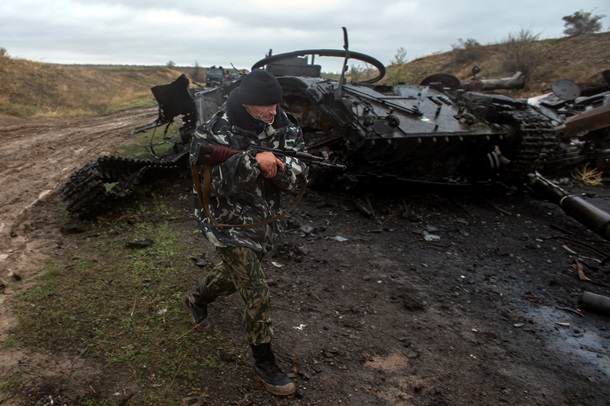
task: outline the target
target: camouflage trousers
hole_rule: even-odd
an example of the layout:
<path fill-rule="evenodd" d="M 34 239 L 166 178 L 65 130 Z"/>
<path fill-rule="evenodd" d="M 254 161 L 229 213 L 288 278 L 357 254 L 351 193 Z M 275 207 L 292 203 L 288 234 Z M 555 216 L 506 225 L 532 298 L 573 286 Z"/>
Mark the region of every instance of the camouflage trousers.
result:
<path fill-rule="evenodd" d="M 229 247 L 225 248 L 217 248 L 217 252 L 223 261 L 216 265 L 206 276 L 203 283 L 208 294 L 215 296 L 228 296 L 237 292 L 241 297 L 245 305 L 242 322 L 245 335 L 249 344 L 258 345 L 270 342 L 273 335 L 272 323 L 270 315 L 270 296 L 262 266 L 264 255 L 246 247 Z"/>

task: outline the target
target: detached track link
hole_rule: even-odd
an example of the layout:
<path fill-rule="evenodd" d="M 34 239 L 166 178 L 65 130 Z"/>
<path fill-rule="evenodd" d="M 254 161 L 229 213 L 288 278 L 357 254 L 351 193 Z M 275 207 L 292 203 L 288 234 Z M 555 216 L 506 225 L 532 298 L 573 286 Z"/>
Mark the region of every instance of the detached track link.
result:
<path fill-rule="evenodd" d="M 118 157 L 107 156 L 101 157 L 89 163 L 71 176 L 61 189 L 62 198 L 66 205 L 66 209 L 73 215 L 82 219 L 92 218 L 106 211 L 133 192 L 134 188 L 152 175 L 162 177 L 171 171 L 179 167 L 178 163 L 184 155 L 180 155 L 169 162 L 160 162 L 148 160 L 140 160 Z"/>

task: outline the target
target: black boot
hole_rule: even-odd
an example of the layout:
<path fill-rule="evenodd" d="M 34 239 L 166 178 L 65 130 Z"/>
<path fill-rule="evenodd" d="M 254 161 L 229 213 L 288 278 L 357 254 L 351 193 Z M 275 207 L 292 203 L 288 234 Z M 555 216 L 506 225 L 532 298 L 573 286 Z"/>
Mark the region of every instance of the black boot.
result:
<path fill-rule="evenodd" d="M 209 294 L 204 285 L 202 285 L 192 292 L 185 294 L 182 301 L 184 306 L 190 313 L 194 324 L 204 332 L 208 332 L 212 330 L 212 325 L 208 318 L 208 304 L 213 302 L 217 297 Z"/>
<path fill-rule="evenodd" d="M 251 346 L 255 361 L 254 370 L 257 377 L 264 385 L 267 390 L 274 395 L 285 396 L 293 394 L 296 389 L 295 385 L 285 373 L 280 369 L 276 363 L 275 357 L 271 349 L 271 345 L 268 343 L 264 344 Z"/>

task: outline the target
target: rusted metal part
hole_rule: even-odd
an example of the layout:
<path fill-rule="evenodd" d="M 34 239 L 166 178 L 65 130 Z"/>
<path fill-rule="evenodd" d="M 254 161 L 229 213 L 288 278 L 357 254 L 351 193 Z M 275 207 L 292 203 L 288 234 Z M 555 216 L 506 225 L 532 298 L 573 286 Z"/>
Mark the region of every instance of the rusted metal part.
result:
<path fill-rule="evenodd" d="M 512 77 L 491 79 L 474 80 L 470 82 L 466 82 L 461 85 L 463 89 L 471 91 L 482 91 L 506 89 L 522 89 L 525 85 L 525 75 L 521 72 L 516 72 Z"/>
<path fill-rule="evenodd" d="M 468 82 L 461 83 L 455 76 L 449 74 L 441 73 L 434 74 L 427 77 L 420 82 L 420 85 L 425 86 L 432 86 L 439 85 L 449 90 L 453 90 L 462 89 L 468 91 L 482 91 L 506 89 L 522 89 L 525 85 L 525 77 L 522 72 L 516 72 L 512 77 L 489 79 L 474 79 Z"/>
<path fill-rule="evenodd" d="M 591 132 L 610 127 L 610 92 L 606 92 L 605 94 L 595 96 L 595 100 L 590 101 L 587 105 L 592 105 L 596 107 L 588 109 L 577 115 L 569 117 L 565 120 L 566 132 L 566 136 L 574 136 L 584 132 Z"/>
<path fill-rule="evenodd" d="M 607 240 L 610 240 L 610 214 L 609 214 L 581 198 L 570 194 L 543 177 L 538 173 L 533 173 L 529 175 L 528 186 L 533 190 L 552 202 L 560 206 L 564 212 Z"/>

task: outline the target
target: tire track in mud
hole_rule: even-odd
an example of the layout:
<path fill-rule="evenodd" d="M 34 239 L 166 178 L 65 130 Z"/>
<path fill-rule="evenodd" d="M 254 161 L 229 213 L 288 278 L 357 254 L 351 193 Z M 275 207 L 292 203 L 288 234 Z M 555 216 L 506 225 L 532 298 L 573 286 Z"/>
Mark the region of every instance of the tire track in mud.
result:
<path fill-rule="evenodd" d="M 140 108 L 121 112 L 103 117 L 56 120 L 39 120 L 16 122 L 12 119 L 8 125 L 3 125 L 0 117 L 0 208 L 0 278 L 5 279 L 10 273 L 35 268 L 37 264 L 30 254 L 25 261 L 23 253 L 30 251 L 29 245 L 34 244 L 24 230 L 24 223 L 29 220 L 34 209 L 40 210 L 40 203 L 55 195 L 70 175 L 90 161 L 102 155 L 114 154 L 121 144 L 130 141 L 133 128 L 154 121 L 157 114 L 157 108 Z M 46 246 L 46 241 L 35 241 L 41 246 Z M 43 234 L 37 237 L 44 239 Z"/>

